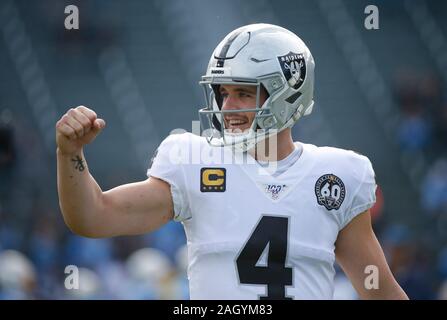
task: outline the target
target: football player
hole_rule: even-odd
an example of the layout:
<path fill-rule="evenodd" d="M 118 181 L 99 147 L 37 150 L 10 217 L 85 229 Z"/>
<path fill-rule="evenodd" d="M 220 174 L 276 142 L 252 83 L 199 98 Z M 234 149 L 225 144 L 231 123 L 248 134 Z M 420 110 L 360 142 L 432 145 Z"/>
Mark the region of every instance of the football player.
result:
<path fill-rule="evenodd" d="M 147 180 L 119 186 L 104 193 L 90 174 L 83 152 L 83 146 L 92 141 L 106 124 L 95 112 L 83 106 L 70 110 L 57 122 L 58 189 L 62 213 L 68 227 L 77 234 L 93 238 L 141 234 L 154 230 L 171 220 L 182 222 L 187 236 L 190 295 L 192 299 L 332 299 L 334 290 L 335 260 L 341 265 L 362 299 L 408 299 L 393 277 L 372 228 L 369 210 L 374 205 L 376 184 L 373 168 L 368 158 L 351 151 L 292 141 L 291 128 L 298 119 L 311 113 L 313 105 L 314 61 L 310 51 L 300 38 L 288 30 L 270 24 L 252 24 L 236 29 L 226 36 L 213 52 L 201 83 L 205 90 L 206 106 L 199 112 L 205 128 L 203 137 L 189 133 L 170 135 L 160 145 L 149 170 Z"/>

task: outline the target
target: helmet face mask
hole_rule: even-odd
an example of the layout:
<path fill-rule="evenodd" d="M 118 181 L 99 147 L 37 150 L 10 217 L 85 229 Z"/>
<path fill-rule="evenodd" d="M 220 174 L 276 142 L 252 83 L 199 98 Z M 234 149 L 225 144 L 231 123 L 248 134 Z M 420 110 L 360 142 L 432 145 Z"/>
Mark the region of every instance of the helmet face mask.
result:
<path fill-rule="evenodd" d="M 205 76 L 203 81 L 201 81 L 205 94 L 207 106 L 199 111 L 202 128 L 205 128 L 205 135 L 211 146 L 234 146 L 237 150 L 244 151 L 250 149 L 257 143 L 272 135 L 277 133 L 274 127 L 275 122 L 274 118 L 270 112 L 270 108 L 267 106 L 270 96 L 266 100 L 261 106 L 260 101 L 260 92 L 263 86 L 262 81 L 251 79 L 237 79 L 236 81 L 224 79 L 206 79 Z M 217 93 L 220 85 L 252 86 L 256 87 L 256 102 L 254 106 L 245 109 L 229 110 L 223 110 Z M 226 128 L 224 118 L 227 115 L 233 113 L 241 114 L 246 113 L 255 113 L 254 118 L 248 129 L 244 130 Z"/>
<path fill-rule="evenodd" d="M 293 125 L 301 116 L 309 114 L 312 110 L 313 102 L 313 78 L 314 62 L 310 52 L 302 41 L 295 35 L 289 31 L 277 26 L 266 24 L 255 24 L 242 27 L 232 32 L 218 45 L 210 59 L 206 75 L 202 76 L 200 83 L 204 89 L 206 106 L 199 111 L 201 124 L 208 142 L 213 146 L 230 146 L 239 151 L 247 151 L 263 140 Z M 219 91 L 221 85 L 256 86 L 256 104 L 252 108 L 236 110 L 222 110 L 222 101 Z M 239 113 L 254 112 L 255 116 L 250 128 L 241 132 L 225 128 L 224 115 L 234 112 Z M 268 97 L 264 103 L 260 106 L 260 93 L 263 88 L 267 91 Z"/>

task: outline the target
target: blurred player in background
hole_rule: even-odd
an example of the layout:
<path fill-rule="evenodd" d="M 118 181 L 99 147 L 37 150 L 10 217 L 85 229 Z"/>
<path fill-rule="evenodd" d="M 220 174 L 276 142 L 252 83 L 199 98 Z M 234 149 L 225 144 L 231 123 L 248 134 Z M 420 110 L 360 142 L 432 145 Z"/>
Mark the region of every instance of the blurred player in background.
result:
<path fill-rule="evenodd" d="M 184 224 L 188 247 L 188 274 L 191 299 L 332 299 L 334 288 L 334 261 L 338 261 L 361 297 L 367 299 L 408 299 L 391 273 L 371 226 L 370 209 L 375 201 L 375 175 L 369 159 L 351 151 L 292 141 L 291 128 L 302 116 L 310 114 L 313 108 L 314 60 L 308 48 L 299 37 L 284 28 L 267 24 L 253 24 L 236 29 L 226 36 L 213 52 L 205 75 L 202 79 L 207 106 L 199 111 L 205 130 L 203 138 L 189 133 L 170 135 L 160 145 L 149 170 L 147 180 L 120 186 L 104 192 L 89 172 L 82 147 L 91 142 L 106 125 L 92 109 L 82 106 L 70 110 L 56 123 L 58 171 L 58 189 L 61 209 L 66 223 L 72 231 L 80 235 L 94 238 L 141 234 L 153 231 L 173 219 Z M 370 265 L 377 271 L 377 283 L 369 286 L 365 282 Z"/>

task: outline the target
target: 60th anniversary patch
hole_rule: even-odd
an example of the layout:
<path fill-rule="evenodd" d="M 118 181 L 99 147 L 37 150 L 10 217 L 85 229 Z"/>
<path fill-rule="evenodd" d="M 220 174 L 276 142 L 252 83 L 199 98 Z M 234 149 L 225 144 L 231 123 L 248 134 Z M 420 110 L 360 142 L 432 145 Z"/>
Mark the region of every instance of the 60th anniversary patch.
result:
<path fill-rule="evenodd" d="M 333 209 L 338 210 L 343 202 L 346 192 L 345 187 L 343 182 L 340 178 L 333 174 L 325 174 L 319 178 L 316 182 L 315 187 L 315 192 L 317 199 L 318 204 L 325 206 L 328 211 Z"/>

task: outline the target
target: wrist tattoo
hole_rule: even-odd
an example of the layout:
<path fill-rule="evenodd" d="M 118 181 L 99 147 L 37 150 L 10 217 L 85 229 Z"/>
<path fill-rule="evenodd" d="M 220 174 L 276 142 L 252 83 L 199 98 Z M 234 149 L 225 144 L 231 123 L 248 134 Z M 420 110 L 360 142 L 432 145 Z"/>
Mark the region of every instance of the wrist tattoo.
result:
<path fill-rule="evenodd" d="M 75 163 L 75 169 L 76 169 L 82 172 L 85 168 L 84 161 L 80 156 L 76 156 L 76 158 L 70 160 Z"/>

